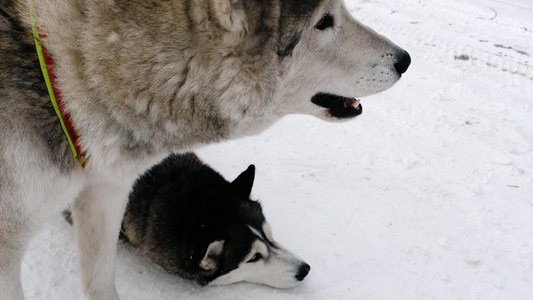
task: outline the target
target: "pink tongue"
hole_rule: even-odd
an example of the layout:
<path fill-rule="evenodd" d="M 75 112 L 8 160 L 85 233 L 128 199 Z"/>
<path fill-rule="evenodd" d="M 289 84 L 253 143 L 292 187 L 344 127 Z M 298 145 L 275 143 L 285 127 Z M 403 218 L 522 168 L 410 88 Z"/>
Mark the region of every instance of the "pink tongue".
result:
<path fill-rule="evenodd" d="M 348 107 L 352 106 L 352 105 L 356 100 L 353 98 L 347 98 L 344 103 L 344 108 L 348 108 Z"/>

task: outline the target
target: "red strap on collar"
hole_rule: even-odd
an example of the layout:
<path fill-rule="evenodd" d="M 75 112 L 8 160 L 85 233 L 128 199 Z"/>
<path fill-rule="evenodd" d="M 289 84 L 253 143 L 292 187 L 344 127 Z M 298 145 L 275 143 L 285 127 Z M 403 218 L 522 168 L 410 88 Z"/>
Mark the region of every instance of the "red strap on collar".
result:
<path fill-rule="evenodd" d="M 71 144 L 71 149 L 73 153 L 73 157 L 77 159 L 84 168 L 86 162 L 85 157 L 81 151 L 77 139 L 77 135 L 75 131 L 72 126 L 69 116 L 65 111 L 64 106 L 62 102 L 62 97 L 60 92 L 56 85 L 56 77 L 54 73 L 54 69 L 53 62 L 48 53 L 47 49 L 41 45 L 43 56 L 51 87 L 59 112 L 58 116 L 62 121 L 64 127 L 63 129 L 67 138 Z M 41 39 L 47 37 L 43 34 L 39 32 L 39 36 Z"/>

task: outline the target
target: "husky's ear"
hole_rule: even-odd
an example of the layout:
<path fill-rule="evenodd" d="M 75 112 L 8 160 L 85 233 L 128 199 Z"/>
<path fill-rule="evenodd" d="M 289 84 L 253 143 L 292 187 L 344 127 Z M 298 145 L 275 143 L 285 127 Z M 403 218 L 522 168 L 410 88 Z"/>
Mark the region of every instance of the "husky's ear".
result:
<path fill-rule="evenodd" d="M 209 28 L 212 23 L 215 27 L 222 28 L 230 32 L 244 34 L 248 29 L 248 24 L 246 12 L 244 5 L 244 0 L 198 0 L 192 1 L 191 12 L 191 18 L 197 25 L 201 25 L 201 28 Z"/>
<path fill-rule="evenodd" d="M 247 198 L 250 196 L 255 176 L 255 166 L 252 164 L 234 180 L 231 184 L 234 190 L 242 197 Z"/>
<path fill-rule="evenodd" d="M 208 248 L 204 257 L 200 263 L 200 267 L 205 270 L 207 271 L 211 271 L 217 268 L 217 263 L 215 259 L 213 257 L 219 256 L 223 251 L 224 247 L 224 240 L 220 241 L 215 241 L 211 243 L 208 247 Z"/>

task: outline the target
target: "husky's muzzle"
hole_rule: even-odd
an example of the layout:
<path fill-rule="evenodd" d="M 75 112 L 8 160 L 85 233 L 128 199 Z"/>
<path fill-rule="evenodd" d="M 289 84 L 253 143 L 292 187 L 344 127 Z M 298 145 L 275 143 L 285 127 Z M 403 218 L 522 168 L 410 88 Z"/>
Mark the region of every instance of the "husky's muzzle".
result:
<path fill-rule="evenodd" d="M 311 98 L 311 102 L 317 105 L 328 109 L 328 114 L 332 117 L 342 119 L 352 118 L 362 114 L 363 110 L 360 100 L 354 98 L 341 96 L 327 93 L 318 93 Z M 407 51 L 402 50 L 397 52 L 395 56 L 394 70 L 398 73 L 398 78 L 407 71 L 411 63 L 411 58 Z"/>

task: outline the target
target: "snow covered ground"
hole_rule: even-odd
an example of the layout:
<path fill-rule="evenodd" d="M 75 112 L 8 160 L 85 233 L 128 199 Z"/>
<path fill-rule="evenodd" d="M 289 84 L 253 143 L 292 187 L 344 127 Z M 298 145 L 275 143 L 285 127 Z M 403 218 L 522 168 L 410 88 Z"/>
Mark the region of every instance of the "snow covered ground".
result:
<path fill-rule="evenodd" d="M 406 49 L 412 55 L 412 66 L 399 83 L 384 93 L 362 99 L 364 114 L 348 123 L 334 124 L 303 116 L 287 117 L 261 135 L 209 147 L 198 151 L 201 157 L 230 180 L 252 163 L 258 167 L 253 197 L 261 200 L 277 240 L 302 257 L 313 267 L 301 286 L 291 290 L 279 290 L 264 286 L 248 284 L 204 288 L 166 273 L 126 245 L 119 245 L 116 286 L 124 299 L 410 299 L 533 299 L 533 2 L 528 0 L 348 0 L 347 5 L 354 16 Z M 73 232 L 59 217 L 56 222 L 47 226 L 32 243 L 23 261 L 23 285 L 28 299 L 82 299 Z"/>

